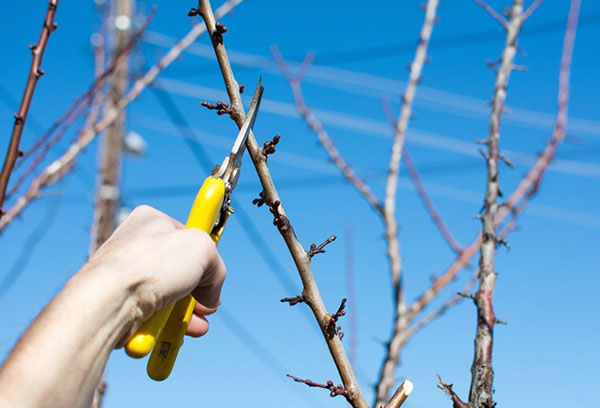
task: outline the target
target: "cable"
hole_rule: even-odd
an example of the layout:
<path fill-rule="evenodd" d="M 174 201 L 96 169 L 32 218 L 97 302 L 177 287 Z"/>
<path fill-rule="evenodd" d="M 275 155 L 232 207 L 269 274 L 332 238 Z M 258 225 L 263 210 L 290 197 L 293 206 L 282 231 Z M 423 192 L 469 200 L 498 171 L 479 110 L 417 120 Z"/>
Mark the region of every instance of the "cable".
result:
<path fill-rule="evenodd" d="M 28 236 L 21 248 L 16 260 L 13 264 L 9 271 L 4 277 L 0 283 L 0 299 L 6 294 L 19 277 L 24 271 L 32 256 L 35 248 L 43 239 L 49 231 L 51 226 L 55 220 L 60 202 L 60 195 L 58 195 L 48 204 L 46 214 L 42 217 L 40 222 Z"/>

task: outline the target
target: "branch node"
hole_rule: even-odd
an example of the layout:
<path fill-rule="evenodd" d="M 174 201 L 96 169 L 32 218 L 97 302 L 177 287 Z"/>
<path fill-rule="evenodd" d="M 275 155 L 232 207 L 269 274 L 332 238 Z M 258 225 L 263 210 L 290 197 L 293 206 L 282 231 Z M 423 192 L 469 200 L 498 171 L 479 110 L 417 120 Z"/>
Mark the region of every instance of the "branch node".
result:
<path fill-rule="evenodd" d="M 276 152 L 275 146 L 279 143 L 280 139 L 280 134 L 276 134 L 271 140 L 266 141 L 263 145 L 263 152 L 266 158 L 269 154 L 272 154 Z"/>
<path fill-rule="evenodd" d="M 255 205 L 257 205 L 257 207 L 260 207 L 265 204 L 264 192 L 262 190 L 259 194 L 259 198 L 256 198 L 252 200 L 252 204 Z"/>
<path fill-rule="evenodd" d="M 188 13 L 188 16 L 191 17 L 197 16 L 201 16 L 201 14 L 200 10 L 193 8 L 192 7 Z"/>
<path fill-rule="evenodd" d="M 210 110 L 216 110 L 218 115 L 224 115 L 226 114 L 231 115 L 233 112 L 232 108 L 226 103 L 221 101 L 217 101 L 215 105 L 211 104 L 206 101 L 201 101 L 201 105 L 206 108 Z"/>
<path fill-rule="evenodd" d="M 325 331 L 329 333 L 333 338 L 333 335 L 340 334 L 340 329 L 336 325 L 338 319 L 346 314 L 344 310 L 347 299 L 343 298 L 340 305 L 338 309 L 334 314 L 330 316 L 325 328 Z M 343 332 L 342 335 L 343 337 Z"/>
<path fill-rule="evenodd" d="M 326 389 L 330 391 L 330 396 L 333 397 L 340 395 L 344 396 L 349 402 L 350 392 L 347 390 L 340 384 L 336 386 L 333 382 L 329 380 L 326 384 L 322 384 L 314 382 L 309 379 L 301 379 L 297 377 L 287 374 L 285 375 L 291 378 L 297 382 L 303 383 L 310 387 L 315 387 L 322 388 Z"/>
<path fill-rule="evenodd" d="M 288 302 L 290 306 L 293 306 L 299 303 L 305 302 L 306 300 L 304 296 L 305 295 L 301 295 L 294 297 L 289 297 L 283 298 L 279 301 L 282 302 Z"/>
<path fill-rule="evenodd" d="M 215 30 L 213 34 L 212 38 L 215 43 L 222 44 L 223 42 L 223 34 L 227 32 L 227 27 L 225 27 L 223 23 L 219 22 L 218 21 L 215 25 Z"/>
<path fill-rule="evenodd" d="M 468 405 L 460 399 L 456 393 L 452 390 L 453 384 L 448 384 L 442 381 L 441 377 L 438 373 L 439 384 L 438 382 L 437 387 L 444 391 L 453 401 L 453 408 L 468 408 Z"/>
<path fill-rule="evenodd" d="M 281 203 L 279 200 L 277 200 L 271 204 L 269 204 L 269 209 L 271 213 L 272 213 L 274 217 L 273 224 L 274 225 L 280 230 L 284 229 L 288 224 L 289 222 L 286 216 L 281 214 L 279 214 L 279 210 Z"/>
<path fill-rule="evenodd" d="M 245 85 L 243 84 L 239 84 L 239 93 L 242 94 L 243 94 L 243 93 L 245 89 Z"/>

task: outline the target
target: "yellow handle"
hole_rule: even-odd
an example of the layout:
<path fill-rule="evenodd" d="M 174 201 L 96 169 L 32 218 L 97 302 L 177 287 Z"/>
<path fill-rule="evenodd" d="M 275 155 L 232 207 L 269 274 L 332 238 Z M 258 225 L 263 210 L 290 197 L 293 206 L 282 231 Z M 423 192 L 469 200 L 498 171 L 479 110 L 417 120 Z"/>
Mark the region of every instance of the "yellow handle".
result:
<path fill-rule="evenodd" d="M 225 188 L 223 180 L 218 178 L 208 177 L 203 184 L 196 197 L 186 224 L 185 228 L 198 228 L 210 234 L 217 221 L 222 207 L 225 193 Z M 187 297 L 170 305 L 155 313 L 149 320 L 145 321 L 137 332 L 128 342 L 125 347 L 125 350 L 128 355 L 135 358 L 142 358 L 152 351 L 156 343 L 156 339 L 166 330 L 162 329 L 178 303 L 183 301 Z"/>
<path fill-rule="evenodd" d="M 189 295 L 176 302 L 161 333 L 157 337 L 156 345 L 148 361 L 147 371 L 150 378 L 159 381 L 166 379 L 171 373 L 185 334 L 193 313 L 196 302 L 193 296 Z M 214 228 L 222 208 L 225 191 L 224 181 L 220 179 L 209 177 L 204 183 L 197 196 L 186 224 L 186 228 L 198 228 L 210 233 Z M 217 245 L 220 234 L 212 234 L 213 242 Z"/>

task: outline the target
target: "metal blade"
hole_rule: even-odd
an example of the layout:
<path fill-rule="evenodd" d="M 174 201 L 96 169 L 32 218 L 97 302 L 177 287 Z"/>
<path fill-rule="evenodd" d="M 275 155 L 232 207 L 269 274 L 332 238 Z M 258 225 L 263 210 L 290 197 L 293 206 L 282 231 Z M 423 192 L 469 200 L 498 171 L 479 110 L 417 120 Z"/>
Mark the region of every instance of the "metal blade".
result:
<path fill-rule="evenodd" d="M 260 77 L 250 106 L 250 107 L 246 117 L 233 146 L 230 156 L 230 162 L 233 168 L 240 166 L 245 148 L 245 144 L 248 136 L 255 123 L 264 89 L 261 85 L 262 77 Z"/>

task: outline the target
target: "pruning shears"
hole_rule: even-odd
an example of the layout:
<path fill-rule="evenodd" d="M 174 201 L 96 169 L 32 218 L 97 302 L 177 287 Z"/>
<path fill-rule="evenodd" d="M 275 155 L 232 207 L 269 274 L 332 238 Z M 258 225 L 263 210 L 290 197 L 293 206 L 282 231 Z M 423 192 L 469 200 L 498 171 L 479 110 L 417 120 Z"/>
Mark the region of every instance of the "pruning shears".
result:
<path fill-rule="evenodd" d="M 213 174 L 206 178 L 196 197 L 190 212 L 185 228 L 197 228 L 209 233 L 215 245 L 218 243 L 228 218 L 234 211 L 231 206 L 231 195 L 238 181 L 246 141 L 256 119 L 264 89 L 260 78 L 248 112 L 236 139 L 230 154 L 225 157 L 221 165 L 213 170 Z M 149 377 L 157 381 L 163 381 L 170 375 L 196 304 L 195 300 L 190 294 L 158 311 L 149 319 L 143 323 L 136 333 L 126 344 L 125 351 L 130 357 L 141 358 L 152 352 L 147 365 L 147 372 Z"/>

